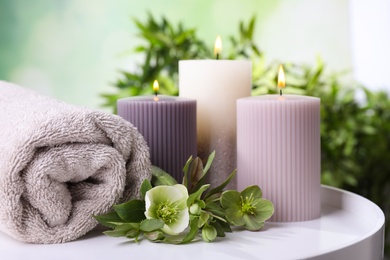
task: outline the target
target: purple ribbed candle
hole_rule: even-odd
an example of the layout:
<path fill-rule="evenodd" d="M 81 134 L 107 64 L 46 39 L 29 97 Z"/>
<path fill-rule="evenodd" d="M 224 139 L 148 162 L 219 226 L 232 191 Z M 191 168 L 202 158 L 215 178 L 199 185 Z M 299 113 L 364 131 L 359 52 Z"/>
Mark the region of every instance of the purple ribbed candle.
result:
<path fill-rule="evenodd" d="M 149 146 L 151 159 L 152 164 L 159 167 L 170 174 L 181 184 L 183 176 L 182 169 L 189 157 L 197 155 L 196 117 L 196 100 L 184 98 L 163 96 L 158 96 L 158 101 L 154 100 L 154 96 L 146 97 L 135 97 L 120 99 L 117 102 L 118 115 L 132 123 L 144 137 Z"/>
<path fill-rule="evenodd" d="M 260 186 L 263 192 L 263 197 L 272 201 L 276 210 L 270 221 L 286 222 L 311 220 L 320 217 L 321 204 L 320 193 L 320 99 L 312 97 L 289 95 L 265 95 L 261 96 L 239 99 L 237 103 L 237 162 L 238 166 L 237 179 L 238 190 L 241 190 L 247 186 L 255 184 Z"/>

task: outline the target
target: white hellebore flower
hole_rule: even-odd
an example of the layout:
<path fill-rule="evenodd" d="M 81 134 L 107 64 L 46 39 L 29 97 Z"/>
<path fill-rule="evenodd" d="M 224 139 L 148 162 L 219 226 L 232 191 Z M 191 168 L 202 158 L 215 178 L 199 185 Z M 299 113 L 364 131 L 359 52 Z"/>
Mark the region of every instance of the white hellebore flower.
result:
<path fill-rule="evenodd" d="M 183 185 L 178 184 L 171 186 L 157 186 L 147 191 L 145 197 L 145 204 L 146 208 L 145 215 L 147 219 L 159 219 L 163 220 L 165 224 L 162 230 L 165 233 L 172 235 L 176 235 L 183 231 L 189 224 L 189 214 L 187 205 L 188 193 L 187 188 Z"/>

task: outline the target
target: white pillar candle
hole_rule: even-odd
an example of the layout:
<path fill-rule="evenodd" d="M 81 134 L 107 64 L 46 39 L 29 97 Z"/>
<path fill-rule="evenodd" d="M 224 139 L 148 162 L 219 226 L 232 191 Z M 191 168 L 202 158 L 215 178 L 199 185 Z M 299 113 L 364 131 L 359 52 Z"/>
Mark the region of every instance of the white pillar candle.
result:
<path fill-rule="evenodd" d="M 275 207 L 275 213 L 269 221 L 286 222 L 311 220 L 320 217 L 321 202 L 320 195 L 320 99 L 312 97 L 292 95 L 265 95 L 263 96 L 244 98 L 237 101 L 237 162 L 238 166 L 237 179 L 238 191 L 250 185 L 256 184 L 260 186 L 263 192 L 263 196 L 273 202 Z"/>
<path fill-rule="evenodd" d="M 213 186 L 220 183 L 226 179 L 231 172 L 237 168 L 236 161 L 236 101 L 240 98 L 250 96 L 251 92 L 251 61 L 219 60 L 187 60 L 185 61 L 179 61 L 179 96 L 184 97 L 193 98 L 197 100 L 197 127 L 198 155 L 203 159 L 207 159 L 208 155 L 214 150 L 216 151 L 216 156 L 209 175 L 209 182 Z M 235 187 L 235 183 L 232 182 L 231 188 Z"/>

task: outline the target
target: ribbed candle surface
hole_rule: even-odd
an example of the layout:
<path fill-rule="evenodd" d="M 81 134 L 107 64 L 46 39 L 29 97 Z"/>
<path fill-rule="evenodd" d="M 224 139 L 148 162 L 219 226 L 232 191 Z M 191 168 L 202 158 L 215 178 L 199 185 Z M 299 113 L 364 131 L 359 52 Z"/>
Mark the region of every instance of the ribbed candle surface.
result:
<path fill-rule="evenodd" d="M 275 207 L 275 212 L 270 221 L 284 222 L 303 221 L 311 220 L 320 217 L 321 204 L 320 193 L 320 99 L 312 97 L 289 95 L 266 95 L 256 97 L 244 98 L 237 101 L 237 156 L 238 171 L 237 175 L 238 189 L 241 190 L 250 185 L 256 184 L 260 186 L 263 192 L 263 197 L 272 201 Z"/>
<path fill-rule="evenodd" d="M 182 169 L 189 157 L 197 155 L 196 132 L 196 100 L 176 97 L 159 96 L 159 101 L 153 100 L 153 96 L 148 97 L 136 97 L 119 99 L 117 103 L 118 115 L 132 123 L 144 137 L 149 146 L 151 159 L 152 164 L 159 167 L 169 173 L 181 184 L 183 175 Z"/>
<path fill-rule="evenodd" d="M 236 158 L 236 103 L 237 99 L 250 96 L 251 92 L 251 62 L 240 60 L 185 60 L 179 62 L 179 95 L 182 97 L 193 98 L 197 100 L 197 124 L 198 154 L 204 161 L 212 151 L 216 150 L 216 155 L 208 175 L 207 183 L 210 183 L 214 187 L 222 183 L 237 167 Z M 235 178 L 228 187 L 230 188 L 236 188 Z"/>

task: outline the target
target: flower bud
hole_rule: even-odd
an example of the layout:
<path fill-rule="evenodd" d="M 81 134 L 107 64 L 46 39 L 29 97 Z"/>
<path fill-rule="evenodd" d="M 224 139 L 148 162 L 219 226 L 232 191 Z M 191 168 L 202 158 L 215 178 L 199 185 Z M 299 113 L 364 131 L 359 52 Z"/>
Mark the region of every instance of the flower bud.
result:
<path fill-rule="evenodd" d="M 207 225 L 202 229 L 202 238 L 205 242 L 209 242 L 213 241 L 216 237 L 217 236 L 217 232 L 215 228 L 213 226 Z"/>
<path fill-rule="evenodd" d="M 160 231 L 155 231 L 151 232 L 145 233 L 145 235 L 149 240 L 154 241 L 162 240 L 164 237 L 163 233 Z"/>
<path fill-rule="evenodd" d="M 191 205 L 189 210 L 190 214 L 198 216 L 198 214 L 199 216 L 201 212 L 201 208 L 197 203 L 193 203 L 195 204 Z"/>
<path fill-rule="evenodd" d="M 137 229 L 133 229 L 131 230 L 126 233 L 126 237 L 130 238 L 134 238 L 138 236 L 138 231 Z"/>

